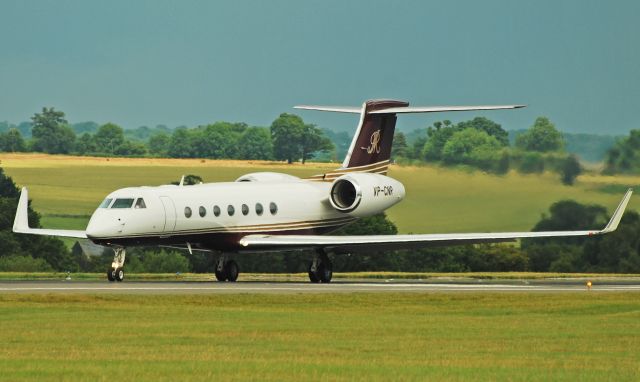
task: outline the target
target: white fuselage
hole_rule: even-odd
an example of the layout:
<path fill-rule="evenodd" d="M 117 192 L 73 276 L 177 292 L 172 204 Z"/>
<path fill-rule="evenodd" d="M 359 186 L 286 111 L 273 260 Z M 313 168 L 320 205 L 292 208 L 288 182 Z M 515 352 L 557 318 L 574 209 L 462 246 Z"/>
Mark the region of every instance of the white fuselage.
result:
<path fill-rule="evenodd" d="M 140 198 L 144 200 L 145 208 L 99 208 L 93 214 L 87 228 L 87 236 L 94 241 L 109 244 L 116 244 L 120 241 L 136 243 L 136 240 L 155 238 L 179 245 L 189 243 L 197 247 L 203 245 L 197 237 L 204 234 L 229 233 L 304 231 L 327 231 L 343 225 L 356 219 L 335 210 L 328 201 L 330 183 L 292 179 L 283 181 L 233 182 L 204 184 L 185 186 L 168 185 L 156 187 L 136 187 L 120 189 L 108 195 L 106 199 L 112 199 L 111 204 L 120 199 L 134 199 L 134 205 Z"/>
<path fill-rule="evenodd" d="M 358 184 L 353 208 L 340 211 L 332 201 L 332 187 L 338 180 L 331 182 L 304 180 L 290 175 L 274 173 L 255 173 L 246 175 L 233 182 L 213 183 L 184 186 L 172 185 L 123 188 L 109 194 L 103 203 L 93 214 L 86 230 L 87 237 L 98 244 L 123 246 L 140 245 L 166 245 L 211 250 L 240 250 L 239 240 L 247 234 L 323 234 L 341 227 L 361 217 L 379 213 L 404 198 L 404 187 L 394 179 L 378 174 L 348 174 L 342 177 Z M 397 190 L 392 193 L 383 190 Z"/>

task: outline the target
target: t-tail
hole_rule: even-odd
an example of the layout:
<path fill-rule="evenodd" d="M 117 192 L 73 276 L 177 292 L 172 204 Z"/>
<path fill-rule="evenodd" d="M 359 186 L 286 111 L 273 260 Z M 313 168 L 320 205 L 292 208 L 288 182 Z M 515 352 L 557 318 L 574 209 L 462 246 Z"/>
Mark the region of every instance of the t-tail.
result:
<path fill-rule="evenodd" d="M 404 113 L 427 113 L 453 111 L 466 111 L 512 109 L 524 107 L 524 105 L 465 106 L 442 106 L 410 107 L 408 102 L 396 100 L 368 100 L 360 108 L 354 107 L 328 106 L 315 106 L 303 105 L 294 108 L 301 109 L 360 114 L 359 124 L 346 156 L 341 167 L 328 173 L 314 176 L 309 180 L 326 181 L 332 181 L 343 174 L 351 172 L 366 172 L 382 174 L 386 175 L 389 166 L 397 115 Z"/>

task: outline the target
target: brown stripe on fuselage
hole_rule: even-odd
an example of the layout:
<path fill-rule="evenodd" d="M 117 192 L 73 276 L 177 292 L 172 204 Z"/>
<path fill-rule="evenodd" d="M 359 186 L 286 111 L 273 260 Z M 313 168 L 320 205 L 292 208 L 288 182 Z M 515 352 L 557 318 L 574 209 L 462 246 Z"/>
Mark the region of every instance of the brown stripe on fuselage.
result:
<path fill-rule="evenodd" d="M 213 227 L 197 229 L 181 230 L 159 233 L 147 233 L 128 235 L 101 237 L 96 239 L 103 240 L 108 239 L 141 237 L 152 236 L 176 236 L 188 234 L 213 233 L 220 232 L 254 232 L 288 230 L 302 228 L 313 228 L 336 225 L 343 225 L 354 221 L 357 218 L 347 217 L 330 219 L 306 221 L 284 223 L 257 225 L 236 226 L 224 227 Z"/>
<path fill-rule="evenodd" d="M 378 162 L 367 165 L 354 168 L 340 168 L 324 174 L 315 175 L 304 179 L 315 181 L 327 181 L 332 180 L 340 176 L 344 175 L 348 173 L 361 172 L 373 173 L 386 174 L 389 164 L 389 160 Z"/>

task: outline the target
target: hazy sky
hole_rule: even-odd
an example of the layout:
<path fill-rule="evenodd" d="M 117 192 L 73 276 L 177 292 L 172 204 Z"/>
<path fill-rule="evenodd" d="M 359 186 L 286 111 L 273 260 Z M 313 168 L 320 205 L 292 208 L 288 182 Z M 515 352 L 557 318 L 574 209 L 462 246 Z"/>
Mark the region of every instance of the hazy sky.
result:
<path fill-rule="evenodd" d="M 115 122 L 129 128 L 141 125 L 195 125 L 221 120 L 238 121 L 267 126 L 280 112 L 291 112 L 294 104 L 360 105 L 367 98 L 399 98 L 417 105 L 523 103 L 530 105 L 523 110 L 482 113 L 511 129 L 529 127 L 537 115 L 547 115 L 563 131 L 623 134 L 640 125 L 640 1 L 488 1 L 332 1 L 114 1 L 14 1 L 0 0 L 0 120 L 24 121 L 45 105 L 66 111 L 69 121 Z M 302 111 L 303 119 L 326 128 L 354 128 L 358 117 Z M 399 123 L 405 128 L 422 127 L 436 119 L 464 120 L 480 113 L 452 113 L 433 116 L 402 116 Z"/>

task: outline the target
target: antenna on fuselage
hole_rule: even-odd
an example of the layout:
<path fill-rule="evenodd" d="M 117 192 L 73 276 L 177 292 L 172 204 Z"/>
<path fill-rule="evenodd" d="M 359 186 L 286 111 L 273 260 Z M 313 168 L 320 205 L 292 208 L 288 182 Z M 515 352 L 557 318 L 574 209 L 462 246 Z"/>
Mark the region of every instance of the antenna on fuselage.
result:
<path fill-rule="evenodd" d="M 181 179 L 179 183 L 179 186 L 184 186 L 185 175 L 182 175 Z"/>

